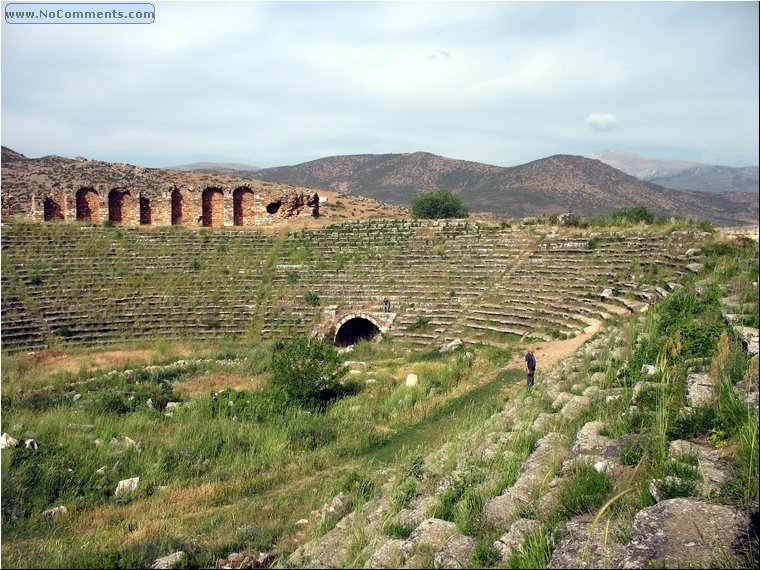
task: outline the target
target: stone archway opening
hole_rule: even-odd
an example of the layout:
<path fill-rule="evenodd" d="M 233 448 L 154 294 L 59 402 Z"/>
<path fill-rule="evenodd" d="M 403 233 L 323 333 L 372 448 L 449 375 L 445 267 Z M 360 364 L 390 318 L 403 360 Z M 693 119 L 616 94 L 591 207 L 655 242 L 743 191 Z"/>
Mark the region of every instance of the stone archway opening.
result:
<path fill-rule="evenodd" d="M 276 200 L 267 204 L 266 209 L 267 213 L 271 215 L 275 215 L 279 210 L 282 204 L 281 200 Z"/>
<path fill-rule="evenodd" d="M 152 208 L 151 201 L 148 197 L 140 196 L 139 200 L 140 214 L 140 225 L 152 225 Z"/>
<path fill-rule="evenodd" d="M 222 190 L 218 188 L 207 188 L 203 191 L 202 198 L 202 225 L 205 227 L 220 227 L 224 225 L 224 196 Z"/>
<path fill-rule="evenodd" d="M 253 225 L 254 192 L 249 188 L 245 187 L 238 187 L 233 194 L 233 222 L 235 226 L 244 226 Z"/>
<path fill-rule="evenodd" d="M 179 225 L 183 223 L 183 215 L 184 199 L 179 189 L 174 189 L 171 194 L 171 225 Z"/>
<path fill-rule="evenodd" d="M 43 210 L 44 212 L 44 221 L 65 221 L 64 209 L 63 205 L 53 197 L 47 196 L 44 200 Z"/>
<path fill-rule="evenodd" d="M 113 189 L 109 194 L 109 221 L 118 224 L 122 224 L 129 219 L 130 215 L 128 199 L 130 195 L 129 191 L 121 191 L 117 189 Z"/>
<path fill-rule="evenodd" d="M 91 221 L 96 223 L 100 223 L 100 206 L 98 193 L 92 188 L 82 188 L 76 192 L 76 217 L 77 221 Z"/>
<path fill-rule="evenodd" d="M 379 327 L 374 323 L 368 319 L 363 317 L 354 317 L 341 324 L 335 334 L 335 345 L 339 347 L 344 347 L 355 344 L 361 340 L 369 340 L 375 337 L 381 332 Z"/>

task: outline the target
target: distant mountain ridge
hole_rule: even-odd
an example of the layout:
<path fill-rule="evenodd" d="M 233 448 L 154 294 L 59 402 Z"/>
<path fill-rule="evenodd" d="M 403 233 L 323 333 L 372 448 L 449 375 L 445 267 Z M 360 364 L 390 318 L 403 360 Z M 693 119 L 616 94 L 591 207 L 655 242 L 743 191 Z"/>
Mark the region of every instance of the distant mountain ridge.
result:
<path fill-rule="evenodd" d="M 245 164 L 237 163 L 207 162 L 197 162 L 193 163 L 164 167 L 165 170 L 186 171 L 209 173 L 217 173 L 226 174 L 241 171 L 255 171 L 260 169 L 259 167 Z"/>
<path fill-rule="evenodd" d="M 760 186 L 760 176 L 758 166 L 732 167 L 685 161 L 654 159 L 627 151 L 606 149 L 596 152 L 592 157 L 641 180 L 654 183 L 669 188 L 710 192 L 732 191 L 758 193 Z"/>
<path fill-rule="evenodd" d="M 600 161 L 579 156 L 557 155 L 514 167 L 503 167 L 447 158 L 424 152 L 406 154 L 354 155 L 333 156 L 291 166 L 262 169 L 254 172 L 237 172 L 239 176 L 365 196 L 393 204 L 409 206 L 416 195 L 443 187 L 459 195 L 470 209 L 513 218 L 570 211 L 586 217 L 606 214 L 613 210 L 643 205 L 658 215 L 671 215 L 709 219 L 718 224 L 733 225 L 756 222 L 758 211 L 758 198 L 756 194 L 735 192 L 698 192 L 672 189 L 640 180 Z"/>
<path fill-rule="evenodd" d="M 418 194 L 444 187 L 459 195 L 472 212 L 491 213 L 500 218 L 512 219 L 571 211 L 583 217 L 603 215 L 618 209 L 643 205 L 657 215 L 691 217 L 710 220 L 717 225 L 738 225 L 755 224 L 758 218 L 758 194 L 749 192 L 701 192 L 672 189 L 638 179 L 598 160 L 568 155 L 556 155 L 513 167 L 503 167 L 442 157 L 427 152 L 373 155 L 368 154 L 335 156 L 291 166 L 264 169 L 206 173 L 135 167 L 131 165 L 50 156 L 32 160 L 10 149 L 2 147 L 3 172 L 2 189 L 6 203 L 14 203 L 13 210 L 26 211 L 33 191 L 46 186 L 63 184 L 70 187 L 79 181 L 96 180 L 103 184 L 144 189 L 156 188 L 171 184 L 181 187 L 234 186 L 246 178 L 254 184 L 273 183 L 303 188 L 337 192 L 349 196 L 369 198 L 388 204 L 408 207 Z"/>

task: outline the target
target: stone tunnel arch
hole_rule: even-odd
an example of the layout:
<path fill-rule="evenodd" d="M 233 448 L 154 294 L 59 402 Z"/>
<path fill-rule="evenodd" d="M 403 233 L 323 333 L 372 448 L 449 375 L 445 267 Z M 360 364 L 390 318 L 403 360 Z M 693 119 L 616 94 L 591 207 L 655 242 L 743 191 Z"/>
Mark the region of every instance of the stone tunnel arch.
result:
<path fill-rule="evenodd" d="M 109 210 L 108 211 L 109 221 L 119 224 L 123 224 L 129 221 L 131 217 L 130 199 L 131 195 L 128 190 L 113 189 L 109 192 L 108 201 Z"/>
<path fill-rule="evenodd" d="M 220 227 L 224 225 L 224 197 L 223 192 L 220 188 L 210 187 L 204 190 L 202 196 L 202 225 L 205 227 Z"/>
<path fill-rule="evenodd" d="M 80 188 L 76 194 L 76 217 L 77 221 L 91 221 L 96 223 L 100 223 L 100 198 L 98 192 L 92 188 Z"/>
<path fill-rule="evenodd" d="M 334 342 L 336 346 L 345 347 L 356 343 L 361 340 L 370 340 L 382 332 L 383 327 L 373 319 L 366 315 L 349 315 L 338 322 L 335 327 L 335 331 Z"/>
<path fill-rule="evenodd" d="M 238 187 L 233 194 L 233 222 L 235 226 L 244 226 L 253 225 L 254 221 L 253 215 L 254 201 L 255 199 L 253 191 L 247 187 Z"/>

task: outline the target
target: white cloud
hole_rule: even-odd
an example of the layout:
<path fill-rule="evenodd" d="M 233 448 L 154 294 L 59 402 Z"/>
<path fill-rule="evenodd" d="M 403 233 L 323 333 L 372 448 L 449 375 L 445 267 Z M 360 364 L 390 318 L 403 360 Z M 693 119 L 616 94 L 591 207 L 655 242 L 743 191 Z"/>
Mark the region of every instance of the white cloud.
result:
<path fill-rule="evenodd" d="M 585 122 L 588 127 L 595 131 L 602 132 L 606 132 L 616 130 L 618 127 L 618 119 L 612 113 L 592 113 L 586 117 Z"/>

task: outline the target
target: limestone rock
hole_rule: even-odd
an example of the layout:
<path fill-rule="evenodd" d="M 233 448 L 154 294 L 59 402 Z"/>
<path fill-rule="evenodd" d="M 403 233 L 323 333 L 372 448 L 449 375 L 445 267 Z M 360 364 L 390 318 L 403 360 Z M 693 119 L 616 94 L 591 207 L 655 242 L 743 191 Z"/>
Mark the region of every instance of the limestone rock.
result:
<path fill-rule="evenodd" d="M 408 387 L 412 387 L 417 386 L 419 382 L 417 374 L 413 374 L 409 373 L 406 379 L 406 386 Z"/>
<path fill-rule="evenodd" d="M 452 538 L 436 553 L 434 561 L 435 568 L 444 569 L 456 569 L 469 568 L 472 561 L 472 556 L 476 546 L 476 542 L 473 538 L 462 535 L 457 535 Z"/>
<path fill-rule="evenodd" d="M 18 441 L 6 433 L 3 433 L 0 437 L 0 449 L 5 449 L 11 447 L 15 447 L 18 445 Z"/>
<path fill-rule="evenodd" d="M 572 452 L 577 455 L 582 454 L 591 454 L 599 451 L 609 442 L 608 438 L 598 434 L 605 426 L 604 422 L 597 421 L 593 421 L 585 424 L 577 433 L 576 440 L 572 448 Z"/>
<path fill-rule="evenodd" d="M 405 557 L 402 548 L 405 540 L 397 539 L 391 539 L 386 537 L 382 537 L 381 542 L 368 561 L 365 567 L 373 569 L 386 569 L 401 568 L 404 562 Z"/>
<path fill-rule="evenodd" d="M 741 338 L 742 339 L 742 343 L 749 357 L 752 358 L 758 354 L 758 347 L 760 334 L 759 329 L 741 326 L 735 329 Z"/>
<path fill-rule="evenodd" d="M 403 568 L 424 568 L 429 566 L 429 552 L 439 552 L 454 536 L 459 534 L 455 524 L 451 522 L 433 518 L 429 518 L 422 522 L 412 533 L 402 546 L 402 550 L 407 557 Z"/>
<path fill-rule="evenodd" d="M 547 432 L 554 424 L 558 418 L 558 414 L 554 413 L 548 413 L 542 412 L 535 419 L 531 428 L 532 431 L 539 434 Z"/>
<path fill-rule="evenodd" d="M 136 490 L 140 480 L 140 477 L 135 477 L 123 480 L 119 481 L 119 482 L 115 491 L 115 496 L 132 493 Z"/>
<path fill-rule="evenodd" d="M 176 568 L 185 562 L 187 556 L 184 551 L 179 551 L 156 560 L 151 564 L 150 569 L 155 570 L 166 570 Z"/>
<path fill-rule="evenodd" d="M 434 497 L 420 497 L 412 501 L 411 508 L 401 510 L 398 514 L 398 522 L 403 526 L 419 525 L 427 518 L 426 513 L 431 507 L 437 503 L 437 499 Z"/>
<path fill-rule="evenodd" d="M 709 373 L 700 373 L 692 372 L 687 375 L 687 391 L 686 396 L 688 405 L 695 407 L 704 406 L 709 404 L 715 399 L 716 393 L 715 382 Z"/>
<path fill-rule="evenodd" d="M 729 464 L 728 455 L 726 451 L 706 445 L 680 440 L 675 440 L 670 443 L 669 450 L 669 457 L 673 460 L 677 460 L 685 455 L 697 456 L 699 463 L 699 470 L 706 487 L 703 491 L 717 490 L 727 481 L 728 477 L 726 473 Z"/>
<path fill-rule="evenodd" d="M 693 273 L 698 273 L 705 269 L 705 265 L 701 263 L 692 263 L 685 266 L 687 270 L 691 271 Z"/>
<path fill-rule="evenodd" d="M 719 556 L 725 566 L 725 556 L 732 557 L 732 547 L 743 541 L 746 531 L 747 519 L 737 510 L 731 507 L 716 505 L 693 499 L 677 498 L 664 501 L 638 512 L 635 517 L 630 541 L 627 547 L 622 568 L 671 567 L 715 567 L 714 562 Z"/>
<path fill-rule="evenodd" d="M 562 392 L 558 394 L 552 403 L 552 409 L 560 409 L 575 396 L 568 392 Z"/>
<path fill-rule="evenodd" d="M 668 498 L 672 498 L 673 494 L 684 496 L 690 496 L 695 494 L 696 490 L 696 484 L 693 480 L 689 480 L 674 476 L 669 475 L 662 479 L 655 479 L 650 482 L 648 489 L 651 496 L 658 503 L 663 500 Z M 672 495 L 670 497 L 666 497 L 666 492 Z"/>
<path fill-rule="evenodd" d="M 545 483 L 546 472 L 550 464 L 556 461 L 562 462 L 571 455 L 565 437 L 554 432 L 550 432 L 537 442 L 535 450 L 523 465 L 521 473 L 516 482 L 499 496 L 492 499 L 485 504 L 483 511 L 483 519 L 486 524 L 496 527 L 502 527 L 514 519 L 523 507 L 531 502 L 533 493 L 537 487 Z"/>
<path fill-rule="evenodd" d="M 567 420 L 573 420 L 580 417 L 581 413 L 589 407 L 591 403 L 591 399 L 586 396 L 580 396 L 576 395 L 561 408 L 560 415 Z"/>
<path fill-rule="evenodd" d="M 601 521 L 594 527 L 593 534 L 589 535 L 593 524 L 593 516 L 587 515 L 572 519 L 566 523 L 562 540 L 555 550 L 547 568 L 563 569 L 582 568 L 619 568 L 625 555 L 625 546 L 611 538 L 617 533 L 611 532 L 605 537 L 605 521 Z"/>
<path fill-rule="evenodd" d="M 444 345 L 440 350 L 441 353 L 446 353 L 454 351 L 457 348 L 463 345 L 462 339 L 457 338 Z"/>
<path fill-rule="evenodd" d="M 367 363 L 362 361 L 345 361 L 343 365 L 347 367 L 351 370 L 356 371 L 361 371 L 367 368 Z"/>
<path fill-rule="evenodd" d="M 538 521 L 530 519 L 517 519 L 511 526 L 509 532 L 500 537 L 493 545 L 499 554 L 500 561 L 507 562 L 512 554 L 523 545 L 529 533 L 535 532 L 539 531 L 542 527 Z"/>
<path fill-rule="evenodd" d="M 45 511 L 41 514 L 46 517 L 55 518 L 67 514 L 68 514 L 68 509 L 62 505 Z"/>
<path fill-rule="evenodd" d="M 642 375 L 649 376 L 655 375 L 658 371 L 658 370 L 657 366 L 646 364 L 642 366 L 641 373 Z"/>

